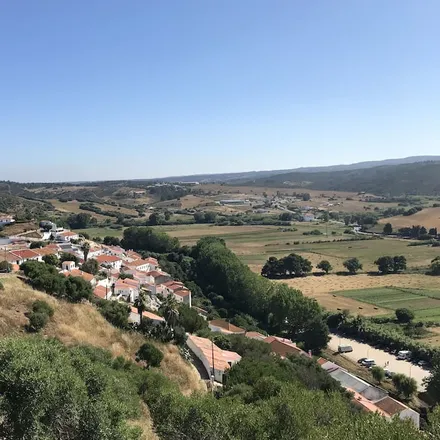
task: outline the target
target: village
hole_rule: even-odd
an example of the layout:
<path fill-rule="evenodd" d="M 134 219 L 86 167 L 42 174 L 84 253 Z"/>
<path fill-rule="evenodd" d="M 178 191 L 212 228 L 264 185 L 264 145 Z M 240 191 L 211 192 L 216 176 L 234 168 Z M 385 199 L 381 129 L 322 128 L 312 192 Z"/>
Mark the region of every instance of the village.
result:
<path fill-rule="evenodd" d="M 8 262 L 12 271 L 19 272 L 21 264 L 30 261 L 44 262 L 44 257 L 49 255 L 64 256 L 59 272 L 67 277 L 80 277 L 92 285 L 94 296 L 101 300 L 118 301 L 131 306 L 129 321 L 134 324 L 140 324 L 141 318 L 135 305 L 141 291 L 145 293 L 148 306 L 142 313 L 142 318 L 150 321 L 152 325 L 165 324 L 165 320 L 158 311 L 164 299 L 171 295 L 180 304 L 184 304 L 193 309 L 204 319 L 208 320 L 208 312 L 198 307 L 193 307 L 191 292 L 182 282 L 175 280 L 166 272 L 162 270 L 157 260 L 151 257 L 145 258 L 133 250 L 126 250 L 119 246 L 107 245 L 86 239 L 81 235 L 68 229 L 60 228 L 49 222 L 41 231 L 41 236 L 50 243 L 42 247 L 31 248 L 32 240 L 16 237 L 1 246 L 2 255 L 0 259 Z M 320 358 L 317 363 L 353 395 L 353 402 L 364 411 L 378 413 L 390 420 L 396 415 L 402 418 L 408 418 L 419 428 L 419 414 L 404 404 L 392 398 L 383 389 L 368 383 L 335 364 L 324 359 Z M 199 371 L 212 387 L 221 387 L 226 373 L 235 364 L 241 360 L 241 356 L 235 352 L 221 349 L 210 339 L 187 333 L 186 345 L 205 371 Z M 244 329 L 236 326 L 223 319 L 215 319 L 208 322 L 210 331 L 228 335 L 239 335 L 264 342 L 270 345 L 270 352 L 283 358 L 292 355 L 311 357 L 311 353 L 306 353 L 291 340 Z M 94 275 L 80 269 L 87 259 L 95 259 L 99 266 L 99 274 Z M 70 254 L 73 258 L 65 259 Z"/>

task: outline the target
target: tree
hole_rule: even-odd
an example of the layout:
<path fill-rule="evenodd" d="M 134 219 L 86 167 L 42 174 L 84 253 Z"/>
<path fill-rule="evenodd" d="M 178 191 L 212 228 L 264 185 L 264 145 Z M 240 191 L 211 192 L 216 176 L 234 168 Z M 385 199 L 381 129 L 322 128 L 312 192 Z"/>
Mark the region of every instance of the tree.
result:
<path fill-rule="evenodd" d="M 35 241 L 30 244 L 30 249 L 33 249 L 40 248 L 44 247 L 45 243 L 42 241 Z"/>
<path fill-rule="evenodd" d="M 159 310 L 161 311 L 168 325 L 172 328 L 176 326 L 179 319 L 179 315 L 178 304 L 173 294 L 169 294 L 165 299 L 161 306 Z"/>
<path fill-rule="evenodd" d="M 429 395 L 436 403 L 440 402 L 440 354 L 437 353 L 434 357 L 432 361 L 431 375 L 425 380 L 427 388 L 427 391 Z M 440 430 L 440 425 L 439 428 Z"/>
<path fill-rule="evenodd" d="M 52 266 L 58 266 L 60 261 L 59 262 L 59 258 L 54 254 L 47 254 L 49 255 L 44 255 L 42 258 L 45 263 Z"/>
<path fill-rule="evenodd" d="M 398 321 L 398 322 L 403 323 L 408 323 L 413 320 L 415 316 L 414 312 L 406 308 L 400 308 L 395 310 L 395 314 Z"/>
<path fill-rule="evenodd" d="M 197 313 L 195 309 L 191 308 L 185 304 L 179 305 L 179 317 L 178 322 L 187 332 L 191 333 L 195 333 L 198 331 L 208 327 L 207 321 Z"/>
<path fill-rule="evenodd" d="M 391 235 L 393 232 L 392 224 L 390 223 L 386 223 L 383 229 L 383 233 L 387 235 Z"/>
<path fill-rule="evenodd" d="M 329 329 L 326 323 L 321 317 L 317 316 L 308 322 L 304 330 L 297 337 L 303 344 L 306 351 L 310 350 L 315 353 L 319 353 L 321 349 L 325 348 L 329 340 Z"/>
<path fill-rule="evenodd" d="M 99 264 L 97 260 L 92 258 L 83 263 L 81 267 L 81 270 L 90 274 L 95 275 L 99 272 Z"/>
<path fill-rule="evenodd" d="M 54 310 L 46 301 L 42 300 L 36 300 L 32 305 L 32 311 L 35 313 L 41 313 L 45 314 L 49 317 L 52 317 L 54 314 Z"/>
<path fill-rule="evenodd" d="M 289 277 L 301 277 L 312 270 L 311 262 L 299 255 L 293 253 L 280 259 L 274 257 L 270 257 L 262 269 L 261 274 L 266 277 L 270 278 Z"/>
<path fill-rule="evenodd" d="M 436 276 L 440 275 L 440 258 L 438 257 L 434 259 L 433 259 L 430 266 L 430 270 L 429 273 Z"/>
<path fill-rule="evenodd" d="M 392 378 L 393 383 L 396 389 L 396 391 L 406 399 L 410 399 L 417 391 L 417 383 L 415 379 L 407 376 L 403 374 L 395 374 Z"/>
<path fill-rule="evenodd" d="M 327 223 L 328 221 L 329 223 L 329 217 L 330 219 L 328 211 L 324 211 L 321 216 L 322 221 Z"/>
<path fill-rule="evenodd" d="M 327 274 L 333 269 L 329 261 L 327 260 L 322 260 L 322 261 L 318 263 L 317 268 L 322 270 Z"/>
<path fill-rule="evenodd" d="M 395 273 L 397 273 L 401 271 L 406 270 L 407 266 L 407 261 L 405 256 L 394 256 L 393 259 L 393 269 Z"/>
<path fill-rule="evenodd" d="M 130 312 L 130 307 L 127 305 L 116 301 L 112 301 L 100 300 L 97 304 L 99 312 L 103 315 L 105 319 L 115 326 L 124 329 L 128 328 L 128 319 Z"/>
<path fill-rule="evenodd" d="M 67 219 L 67 223 L 71 229 L 84 229 L 88 227 L 92 224 L 96 223 L 96 218 L 92 218 L 91 214 L 85 213 L 80 213 L 76 214 L 70 214 L 68 218 Z"/>
<path fill-rule="evenodd" d="M 127 273 L 122 272 L 121 274 L 120 272 L 119 279 L 123 280 L 126 279 L 134 279 L 134 278 L 133 274 Z"/>
<path fill-rule="evenodd" d="M 350 274 L 354 275 L 357 271 L 362 270 L 363 266 L 358 259 L 359 258 L 352 258 L 345 261 L 344 260 L 343 266 L 348 270 Z"/>
<path fill-rule="evenodd" d="M 48 315 L 44 313 L 37 312 L 33 312 L 29 314 L 29 321 L 28 330 L 32 332 L 37 332 L 44 328 L 48 321 Z"/>
<path fill-rule="evenodd" d="M 136 354 L 136 360 L 145 362 L 148 366 L 148 368 L 153 367 L 159 367 L 163 358 L 163 353 L 156 347 L 152 344 L 147 342 L 142 345 L 139 349 Z"/>
<path fill-rule="evenodd" d="M 385 373 L 384 369 L 378 366 L 373 366 L 371 370 L 372 375 L 375 380 L 380 384 L 385 378 Z"/>
<path fill-rule="evenodd" d="M 143 313 L 147 308 L 147 295 L 145 291 L 144 290 L 140 290 L 138 297 L 134 300 L 134 305 L 137 309 L 138 313 L 140 316 L 140 324 L 142 327 L 143 319 Z"/>
<path fill-rule="evenodd" d="M 77 265 L 79 262 L 79 258 L 75 255 L 70 253 L 64 252 L 63 251 L 60 255 L 59 262 L 60 260 L 60 264 L 64 262 L 65 261 L 72 261 Z"/>
<path fill-rule="evenodd" d="M 159 225 L 164 223 L 164 219 L 161 214 L 157 213 L 153 213 L 149 216 L 149 220 L 148 224 L 152 226 Z"/>
<path fill-rule="evenodd" d="M 68 300 L 72 302 L 79 302 L 84 299 L 90 300 L 92 296 L 92 288 L 89 282 L 85 281 L 84 278 L 68 276 L 65 282 L 65 295 Z"/>
<path fill-rule="evenodd" d="M 392 272 L 394 267 L 394 261 L 392 257 L 386 256 L 384 256 L 379 258 L 373 263 L 378 266 L 378 270 L 383 274 L 387 274 Z"/>
<path fill-rule="evenodd" d="M 88 255 L 90 250 L 90 244 L 86 241 L 82 244 L 81 249 L 82 250 L 84 257 L 84 261 L 87 262 Z"/>
<path fill-rule="evenodd" d="M 118 246 L 120 245 L 120 241 L 119 238 L 110 236 L 105 236 L 103 240 L 103 242 L 105 245 L 112 246 Z"/>
<path fill-rule="evenodd" d="M 169 253 L 178 250 L 179 246 L 179 242 L 177 238 L 171 237 L 166 233 L 154 230 L 150 227 L 130 227 L 124 230 L 124 237 L 121 242 L 122 247 L 125 249 L 130 249 L 161 253 Z"/>

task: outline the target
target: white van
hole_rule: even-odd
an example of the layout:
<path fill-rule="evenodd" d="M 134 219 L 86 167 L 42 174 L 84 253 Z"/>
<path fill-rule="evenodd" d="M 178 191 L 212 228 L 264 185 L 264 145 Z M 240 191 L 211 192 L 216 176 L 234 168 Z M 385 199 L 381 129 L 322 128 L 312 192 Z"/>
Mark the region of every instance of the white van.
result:
<path fill-rule="evenodd" d="M 348 345 L 339 345 L 338 348 L 338 352 L 341 353 L 348 353 L 353 351 L 353 350 L 352 346 Z"/>
<path fill-rule="evenodd" d="M 409 360 L 411 357 L 411 352 L 407 350 L 403 350 L 398 352 L 397 357 L 398 360 Z"/>

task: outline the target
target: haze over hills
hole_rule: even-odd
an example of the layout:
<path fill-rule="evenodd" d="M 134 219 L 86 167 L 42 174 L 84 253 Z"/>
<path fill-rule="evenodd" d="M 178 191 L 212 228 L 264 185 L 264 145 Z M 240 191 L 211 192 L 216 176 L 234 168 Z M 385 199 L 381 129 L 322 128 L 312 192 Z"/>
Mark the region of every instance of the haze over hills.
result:
<path fill-rule="evenodd" d="M 164 182 L 173 182 L 177 181 L 184 182 L 198 182 L 202 183 L 213 182 L 223 182 L 248 181 L 256 179 L 261 179 L 272 176 L 282 175 L 290 173 L 306 173 L 327 172 L 366 169 L 375 167 L 408 164 L 425 162 L 430 161 L 440 161 L 440 156 L 410 156 L 412 157 L 373 161 L 369 161 L 350 164 L 343 164 L 326 166 L 312 167 L 304 167 L 289 169 L 240 172 L 231 173 L 201 174 L 181 176 L 172 176 L 153 180 Z"/>

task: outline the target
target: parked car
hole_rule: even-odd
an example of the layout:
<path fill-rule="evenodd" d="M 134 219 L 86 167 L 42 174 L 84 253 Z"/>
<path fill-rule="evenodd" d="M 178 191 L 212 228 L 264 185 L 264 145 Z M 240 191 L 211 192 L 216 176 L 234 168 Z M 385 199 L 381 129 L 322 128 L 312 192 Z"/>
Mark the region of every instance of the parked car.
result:
<path fill-rule="evenodd" d="M 345 353 L 352 352 L 353 350 L 352 346 L 348 345 L 339 345 L 338 348 L 338 352 L 341 353 Z"/>
<path fill-rule="evenodd" d="M 397 357 L 398 360 L 410 360 L 411 356 L 411 352 L 407 350 L 402 350 L 398 352 Z"/>
<path fill-rule="evenodd" d="M 360 364 L 367 367 L 370 367 L 376 365 L 375 360 L 373 359 L 366 359 Z"/>
<path fill-rule="evenodd" d="M 423 368 L 427 368 L 428 366 L 429 365 L 427 361 L 421 360 L 416 364 L 419 366 Z"/>
<path fill-rule="evenodd" d="M 391 378 L 393 377 L 395 373 L 391 371 L 388 369 L 384 369 L 386 379 L 387 378 Z"/>
<path fill-rule="evenodd" d="M 363 357 L 365 358 L 361 358 L 357 361 L 358 362 L 356 363 L 363 364 L 363 362 L 368 358 Z"/>

